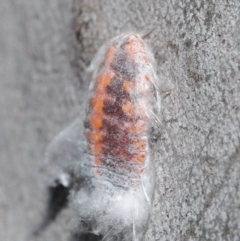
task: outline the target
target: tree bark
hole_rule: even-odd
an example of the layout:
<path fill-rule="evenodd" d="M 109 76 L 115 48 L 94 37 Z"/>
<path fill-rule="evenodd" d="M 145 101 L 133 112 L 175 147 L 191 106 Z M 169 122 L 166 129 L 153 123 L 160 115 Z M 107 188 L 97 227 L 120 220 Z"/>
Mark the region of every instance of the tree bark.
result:
<path fill-rule="evenodd" d="M 8 241 L 45 240 L 69 240 L 75 221 L 70 210 L 64 210 L 51 226 L 38 237 L 32 237 L 31 233 L 42 219 L 47 198 L 46 184 L 42 179 L 43 158 L 46 148 L 55 135 L 70 124 L 78 116 L 84 116 L 89 80 L 84 72 L 100 46 L 112 37 L 125 31 L 132 31 L 143 34 L 156 27 L 155 31 L 146 40 L 156 54 L 157 70 L 160 82 L 159 92 L 170 89 L 170 93 L 162 94 L 160 124 L 156 124 L 154 151 L 155 155 L 156 183 L 153 207 L 145 240 L 240 240 L 240 234 L 240 101 L 239 48 L 240 40 L 239 1 L 211 1 L 205 0 L 183 1 L 157 1 L 119 0 L 115 1 L 101 0 L 56 1 L 2 0 L 0 6 L 0 128 L 0 240 Z M 170 40 L 168 48 L 160 47 Z"/>

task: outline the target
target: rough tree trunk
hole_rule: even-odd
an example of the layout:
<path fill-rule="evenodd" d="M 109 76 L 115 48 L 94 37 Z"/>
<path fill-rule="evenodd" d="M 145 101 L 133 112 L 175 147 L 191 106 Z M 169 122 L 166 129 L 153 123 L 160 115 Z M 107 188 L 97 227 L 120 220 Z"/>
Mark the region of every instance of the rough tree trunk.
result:
<path fill-rule="evenodd" d="M 155 0 L 144 1 L 132 0 L 102 1 L 92 0 L 73 1 L 57 0 L 36 1 L 26 0 L 1 0 L 0 6 L 0 240 L 9 241 L 23 241 L 30 240 L 30 234 L 39 223 L 44 212 L 46 197 L 46 186 L 41 177 L 44 153 L 48 144 L 57 133 L 72 122 L 78 115 L 84 112 L 83 106 L 89 82 L 83 78 L 85 68 L 101 45 L 110 38 L 124 31 L 129 30 L 144 33 L 157 27 L 147 41 L 155 52 L 165 43 L 171 41 L 169 47 L 161 51 L 157 58 L 157 69 L 161 82 L 161 89 L 171 88 L 171 93 L 162 97 L 161 121 L 156 150 L 158 157 L 155 162 L 157 181 L 153 208 L 145 240 L 240 240 L 240 102 L 239 47 L 240 39 L 239 0 L 223 1 L 195 0 L 191 1 Z M 57 219 L 37 240 L 69 240 L 71 229 L 74 225 L 70 211 L 66 209 Z"/>

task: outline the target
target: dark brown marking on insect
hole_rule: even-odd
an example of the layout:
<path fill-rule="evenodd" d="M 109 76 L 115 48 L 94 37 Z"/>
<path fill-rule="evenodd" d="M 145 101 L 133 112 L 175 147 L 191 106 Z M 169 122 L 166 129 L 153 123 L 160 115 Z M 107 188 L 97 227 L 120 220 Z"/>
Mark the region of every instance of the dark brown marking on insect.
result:
<path fill-rule="evenodd" d="M 119 99 L 119 97 L 115 99 L 108 99 L 104 100 L 104 105 L 103 110 L 104 114 L 117 118 L 118 118 L 123 121 L 125 121 L 127 120 L 127 116 L 124 112 L 122 108 L 122 107 L 124 104 L 125 100 L 120 97 Z"/>
<path fill-rule="evenodd" d="M 113 97 L 112 99 L 106 99 L 104 102 L 104 106 L 103 110 L 106 115 L 114 116 L 117 118 L 118 118 L 123 121 L 129 121 L 128 117 L 127 119 L 127 114 L 124 112 L 123 107 L 126 103 L 128 101 L 130 101 L 130 95 L 126 91 L 124 88 L 124 83 L 125 81 L 121 78 L 115 76 L 111 79 L 111 83 L 106 87 L 106 93 Z"/>
<path fill-rule="evenodd" d="M 127 80 L 132 80 L 136 77 L 137 71 L 137 64 L 129 58 L 128 54 L 122 49 L 120 48 L 117 53 L 113 61 L 110 65 L 111 68 L 120 76 L 124 79 Z"/>
<path fill-rule="evenodd" d="M 134 141 L 136 137 L 136 136 L 130 133 L 129 132 L 129 127 L 123 126 L 121 122 L 117 120 L 113 122 L 113 120 L 107 119 L 103 119 L 104 133 L 102 142 L 104 143 L 102 152 L 104 157 L 106 157 L 102 160 L 104 164 L 104 159 L 107 158 L 111 158 L 115 160 L 123 163 L 127 161 L 128 160 L 132 160 L 134 156 L 139 154 L 131 151 L 131 145 L 134 149 Z"/>
<path fill-rule="evenodd" d="M 121 97 L 124 99 L 129 99 L 129 93 L 128 93 L 124 90 L 123 83 L 124 85 L 124 80 L 121 78 L 115 76 L 115 77 L 112 78 L 111 81 L 110 85 L 107 86 L 106 91 L 106 92 L 114 97 L 118 98 Z"/>

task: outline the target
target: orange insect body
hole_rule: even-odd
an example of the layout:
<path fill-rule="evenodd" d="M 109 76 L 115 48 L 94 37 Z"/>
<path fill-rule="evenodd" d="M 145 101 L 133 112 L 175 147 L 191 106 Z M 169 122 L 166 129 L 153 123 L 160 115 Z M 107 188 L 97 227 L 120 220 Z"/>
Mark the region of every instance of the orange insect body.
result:
<path fill-rule="evenodd" d="M 149 156 L 148 137 L 147 135 L 152 107 L 154 73 L 152 65 L 152 57 L 149 53 L 142 39 L 136 34 L 131 33 L 120 35 L 112 40 L 108 49 L 100 70 L 97 77 L 92 97 L 90 103 L 90 111 L 88 116 L 89 128 L 88 136 L 89 150 L 92 157 L 91 159 L 94 165 L 98 174 L 103 175 L 107 178 L 112 178 L 106 171 L 107 170 L 116 174 L 122 174 L 131 177 L 140 177 L 147 164 Z M 112 183 L 114 184 L 124 186 L 124 183 Z"/>
<path fill-rule="evenodd" d="M 81 240 L 85 240 L 81 235 L 96 235 L 106 241 L 120 240 L 125 241 L 143 241 L 151 206 L 154 188 L 154 170 L 149 142 L 149 129 L 152 125 L 152 119 L 155 108 L 159 108 L 159 103 L 155 89 L 157 79 L 154 69 L 154 58 L 141 37 L 134 33 L 125 33 L 114 38 L 100 50 L 89 68 L 95 70 L 93 77 L 94 85 L 88 108 L 84 131 L 87 141 L 83 141 L 83 126 L 81 117 L 68 128 L 57 136 L 48 148 L 47 157 L 49 163 L 57 164 L 54 169 L 48 167 L 58 186 L 54 185 L 54 198 L 59 187 L 70 192 L 72 201 L 75 205 L 80 223 L 78 230 Z"/>
<path fill-rule="evenodd" d="M 154 89 L 154 84 L 157 80 L 154 68 L 154 60 L 150 52 L 140 36 L 134 33 L 125 33 L 114 38 L 99 51 L 91 66 L 95 71 L 93 79 L 94 83 L 87 111 L 87 116 L 85 122 L 87 142 L 85 147 L 87 151 L 83 155 L 76 171 L 77 180 L 72 191 L 72 199 L 76 205 L 81 222 L 80 233 L 93 233 L 103 237 L 104 241 L 120 240 L 125 241 L 133 240 L 138 241 L 143 240 L 151 207 L 154 187 L 154 170 L 148 141 L 149 137 L 149 129 L 157 100 Z M 71 133 L 75 131 L 76 127 L 71 127 Z M 75 158 L 77 152 L 73 152 L 73 157 Z"/>

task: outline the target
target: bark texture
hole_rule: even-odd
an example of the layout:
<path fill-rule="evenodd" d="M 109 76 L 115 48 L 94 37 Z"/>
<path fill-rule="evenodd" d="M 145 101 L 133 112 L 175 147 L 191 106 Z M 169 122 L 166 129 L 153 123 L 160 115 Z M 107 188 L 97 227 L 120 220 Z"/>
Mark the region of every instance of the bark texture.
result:
<path fill-rule="evenodd" d="M 86 78 L 84 71 L 99 48 L 108 39 L 124 31 L 128 30 L 145 33 L 157 26 L 147 40 L 152 49 L 157 52 L 157 70 L 161 83 L 161 89 L 171 89 L 170 93 L 162 97 L 161 124 L 156 136 L 155 152 L 156 182 L 154 204 L 145 240 L 240 240 L 240 234 L 240 69 L 239 65 L 240 23 L 239 17 L 240 9 L 239 1 L 210 0 L 178 1 L 170 0 L 160 1 L 119 0 L 115 1 L 103 0 L 99 1 L 95 0 L 70 1 L 60 0 L 33 1 L 27 0 L 1 0 L 0 5 L 0 235 L 0 240 L 8 241 L 45 240 L 67 241 L 75 224 L 71 210 L 65 209 L 54 223 L 38 237 L 32 237 L 31 233 L 41 221 L 44 212 L 46 199 L 46 185 L 41 179 L 44 154 L 47 146 L 56 134 L 84 112 L 84 105 L 90 80 Z M 167 49 L 161 49 L 162 44 L 172 41 Z"/>

